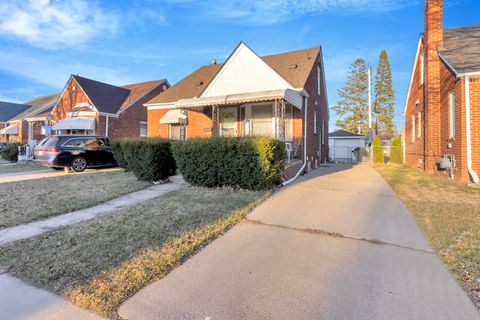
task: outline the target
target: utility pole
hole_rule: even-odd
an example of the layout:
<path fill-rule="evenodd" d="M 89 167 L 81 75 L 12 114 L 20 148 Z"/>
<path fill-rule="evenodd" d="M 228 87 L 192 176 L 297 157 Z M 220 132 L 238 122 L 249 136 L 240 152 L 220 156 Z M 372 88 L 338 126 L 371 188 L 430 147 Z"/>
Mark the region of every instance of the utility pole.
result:
<path fill-rule="evenodd" d="M 368 70 L 368 110 L 369 128 L 369 132 L 372 128 L 372 114 L 371 90 L 371 67 L 369 67 Z"/>

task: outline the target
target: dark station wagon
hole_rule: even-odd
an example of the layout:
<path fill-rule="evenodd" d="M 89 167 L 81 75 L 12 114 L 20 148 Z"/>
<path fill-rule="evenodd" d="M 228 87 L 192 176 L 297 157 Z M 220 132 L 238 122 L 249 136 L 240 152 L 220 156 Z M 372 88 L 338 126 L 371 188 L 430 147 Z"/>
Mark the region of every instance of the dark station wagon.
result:
<path fill-rule="evenodd" d="M 81 172 L 88 168 L 94 168 L 110 166 L 116 166 L 116 164 L 108 138 L 99 136 L 71 135 L 60 135 L 58 136 L 52 136 L 43 140 L 34 150 L 34 161 L 43 166 L 50 167 L 55 169 L 70 168 L 76 172 Z"/>

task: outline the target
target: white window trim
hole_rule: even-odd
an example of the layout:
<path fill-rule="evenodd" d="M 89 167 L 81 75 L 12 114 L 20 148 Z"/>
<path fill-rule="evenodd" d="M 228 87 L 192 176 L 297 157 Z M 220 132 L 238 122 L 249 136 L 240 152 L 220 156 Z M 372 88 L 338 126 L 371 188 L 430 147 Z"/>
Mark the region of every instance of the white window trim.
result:
<path fill-rule="evenodd" d="M 313 127 L 314 131 L 314 134 L 317 135 L 317 113 L 318 112 L 314 111 L 314 124 L 313 122 L 314 129 Z"/>
<path fill-rule="evenodd" d="M 148 135 L 148 125 L 146 121 L 140 121 L 139 132 L 139 136 L 142 137 L 147 137 Z M 141 127 L 142 124 L 146 125 L 146 132 L 145 136 L 142 136 Z"/>
<path fill-rule="evenodd" d="M 452 91 L 450 91 L 448 95 L 449 103 L 449 136 L 450 138 L 454 138 L 456 129 L 455 122 L 455 111 L 456 107 L 455 98 L 455 93 L 453 89 Z"/>
<path fill-rule="evenodd" d="M 415 141 L 415 114 L 412 114 L 411 119 L 411 131 L 412 129 L 411 142 L 414 143 Z"/>
<path fill-rule="evenodd" d="M 422 124 L 421 119 L 421 112 L 419 112 L 421 111 L 417 112 L 418 117 L 417 122 L 417 137 L 420 138 L 421 136 L 421 122 Z"/>

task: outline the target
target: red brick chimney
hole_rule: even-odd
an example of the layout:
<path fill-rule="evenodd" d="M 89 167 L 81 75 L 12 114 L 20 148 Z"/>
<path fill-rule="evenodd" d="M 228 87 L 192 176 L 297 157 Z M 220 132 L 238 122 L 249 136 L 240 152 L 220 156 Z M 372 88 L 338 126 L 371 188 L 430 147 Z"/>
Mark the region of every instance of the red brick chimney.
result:
<path fill-rule="evenodd" d="M 424 89 L 426 118 L 425 119 L 426 133 L 425 137 L 426 141 L 425 154 L 425 170 L 430 173 L 435 173 L 437 168 L 436 164 L 441 156 L 441 144 L 440 133 L 441 129 L 440 106 L 440 59 L 437 49 L 442 45 L 443 39 L 443 0 L 425 0 L 425 29 L 424 34 L 425 38 L 424 47 L 425 75 Z"/>

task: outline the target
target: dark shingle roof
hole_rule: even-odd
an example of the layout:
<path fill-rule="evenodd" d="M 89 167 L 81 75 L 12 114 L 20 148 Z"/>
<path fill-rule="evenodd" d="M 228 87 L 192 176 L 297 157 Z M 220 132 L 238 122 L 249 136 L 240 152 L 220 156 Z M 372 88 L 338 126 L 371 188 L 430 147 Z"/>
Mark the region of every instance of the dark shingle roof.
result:
<path fill-rule="evenodd" d="M 261 57 L 266 63 L 295 88 L 302 88 L 305 84 L 318 54 L 320 50 L 320 45 L 316 47 Z M 175 102 L 181 99 L 185 99 L 197 97 L 209 84 L 223 65 L 224 64 L 209 64 L 201 67 L 190 74 L 181 80 L 164 92 L 146 103 L 153 104 Z"/>
<path fill-rule="evenodd" d="M 150 91 L 150 90 L 159 85 L 166 82 L 165 79 L 149 81 L 140 83 L 131 84 L 123 86 L 116 86 L 90 79 L 81 77 L 77 75 L 73 76 L 92 102 L 99 112 L 112 113 L 116 113 L 124 109 Z"/>
<path fill-rule="evenodd" d="M 31 106 L 29 108 L 13 118 L 9 120 L 13 121 L 18 120 L 22 120 L 27 117 L 37 115 L 38 112 L 40 112 L 49 106 L 51 109 L 56 102 L 60 94 L 49 94 L 51 95 L 39 96 L 34 98 L 24 103 Z"/>
<path fill-rule="evenodd" d="M 329 132 L 329 137 L 365 137 L 364 135 L 353 133 L 346 130 L 341 129 L 334 131 L 330 133 Z"/>
<path fill-rule="evenodd" d="M 87 95 L 98 111 L 102 112 L 111 113 L 116 113 L 120 107 L 126 99 L 130 93 L 130 89 L 123 88 L 105 83 L 74 75 L 73 76 L 84 91 Z"/>
<path fill-rule="evenodd" d="M 454 68 L 457 73 L 464 73 L 480 71 L 480 24 L 474 24 L 472 25 L 454 28 L 444 30 L 444 37 L 443 46 L 440 51 L 440 52 L 447 62 Z"/>
<path fill-rule="evenodd" d="M 0 101 L 0 122 L 6 122 L 15 117 L 19 114 L 31 107 L 31 105 L 25 104 L 12 103 L 10 102 Z"/>

